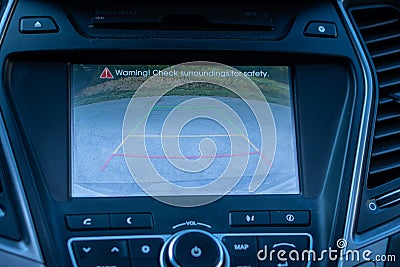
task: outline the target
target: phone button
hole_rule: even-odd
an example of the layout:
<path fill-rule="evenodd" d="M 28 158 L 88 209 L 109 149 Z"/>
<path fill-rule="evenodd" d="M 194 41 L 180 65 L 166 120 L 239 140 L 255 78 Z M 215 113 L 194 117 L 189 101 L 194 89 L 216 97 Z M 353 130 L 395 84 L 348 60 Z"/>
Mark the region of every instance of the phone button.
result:
<path fill-rule="evenodd" d="M 95 214 L 93 215 L 67 215 L 66 218 L 66 223 L 69 229 L 74 230 L 85 230 L 106 229 L 111 229 L 109 215 L 107 214 Z"/>

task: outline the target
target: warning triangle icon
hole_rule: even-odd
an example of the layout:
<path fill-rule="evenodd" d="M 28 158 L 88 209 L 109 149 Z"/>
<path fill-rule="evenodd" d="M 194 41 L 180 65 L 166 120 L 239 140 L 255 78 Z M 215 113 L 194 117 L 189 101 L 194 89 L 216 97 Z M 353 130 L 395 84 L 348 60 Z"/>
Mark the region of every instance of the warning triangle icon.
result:
<path fill-rule="evenodd" d="M 111 72 L 108 68 L 109 67 L 105 67 L 103 71 L 100 76 L 101 79 L 113 79 L 114 77 Z"/>

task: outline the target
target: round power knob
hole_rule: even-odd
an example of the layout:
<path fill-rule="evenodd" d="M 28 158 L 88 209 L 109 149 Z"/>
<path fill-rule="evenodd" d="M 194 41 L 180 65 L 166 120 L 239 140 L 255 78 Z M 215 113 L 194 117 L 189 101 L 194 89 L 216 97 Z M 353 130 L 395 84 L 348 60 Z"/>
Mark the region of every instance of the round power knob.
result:
<path fill-rule="evenodd" d="M 199 230 L 189 230 L 176 233 L 166 247 L 166 259 L 169 265 L 175 267 L 220 267 L 224 266 L 224 250 L 220 241 L 213 235 L 207 232 Z"/>

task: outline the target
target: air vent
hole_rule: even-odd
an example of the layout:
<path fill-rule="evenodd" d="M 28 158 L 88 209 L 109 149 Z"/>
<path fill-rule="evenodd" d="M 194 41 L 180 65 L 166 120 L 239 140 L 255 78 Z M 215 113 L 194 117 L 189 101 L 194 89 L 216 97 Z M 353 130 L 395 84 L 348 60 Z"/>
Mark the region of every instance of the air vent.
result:
<path fill-rule="evenodd" d="M 400 10 L 394 6 L 388 5 L 380 5 L 352 9 L 352 14 L 367 47 L 374 64 L 379 84 L 379 102 L 374 135 L 372 152 L 367 183 L 367 187 L 371 189 L 395 180 L 400 178 Z"/>

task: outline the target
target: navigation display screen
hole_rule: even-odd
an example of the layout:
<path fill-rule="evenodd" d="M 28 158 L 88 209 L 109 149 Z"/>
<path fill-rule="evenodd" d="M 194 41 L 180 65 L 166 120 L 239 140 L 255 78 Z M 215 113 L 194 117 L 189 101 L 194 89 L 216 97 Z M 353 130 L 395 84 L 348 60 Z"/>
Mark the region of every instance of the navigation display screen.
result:
<path fill-rule="evenodd" d="M 71 66 L 71 91 L 70 95 L 71 123 L 71 197 L 176 196 L 288 194 L 300 194 L 292 100 L 288 66 L 228 66 L 218 63 L 202 61 L 185 63 L 173 66 L 161 65 L 97 65 L 75 64 Z"/>

